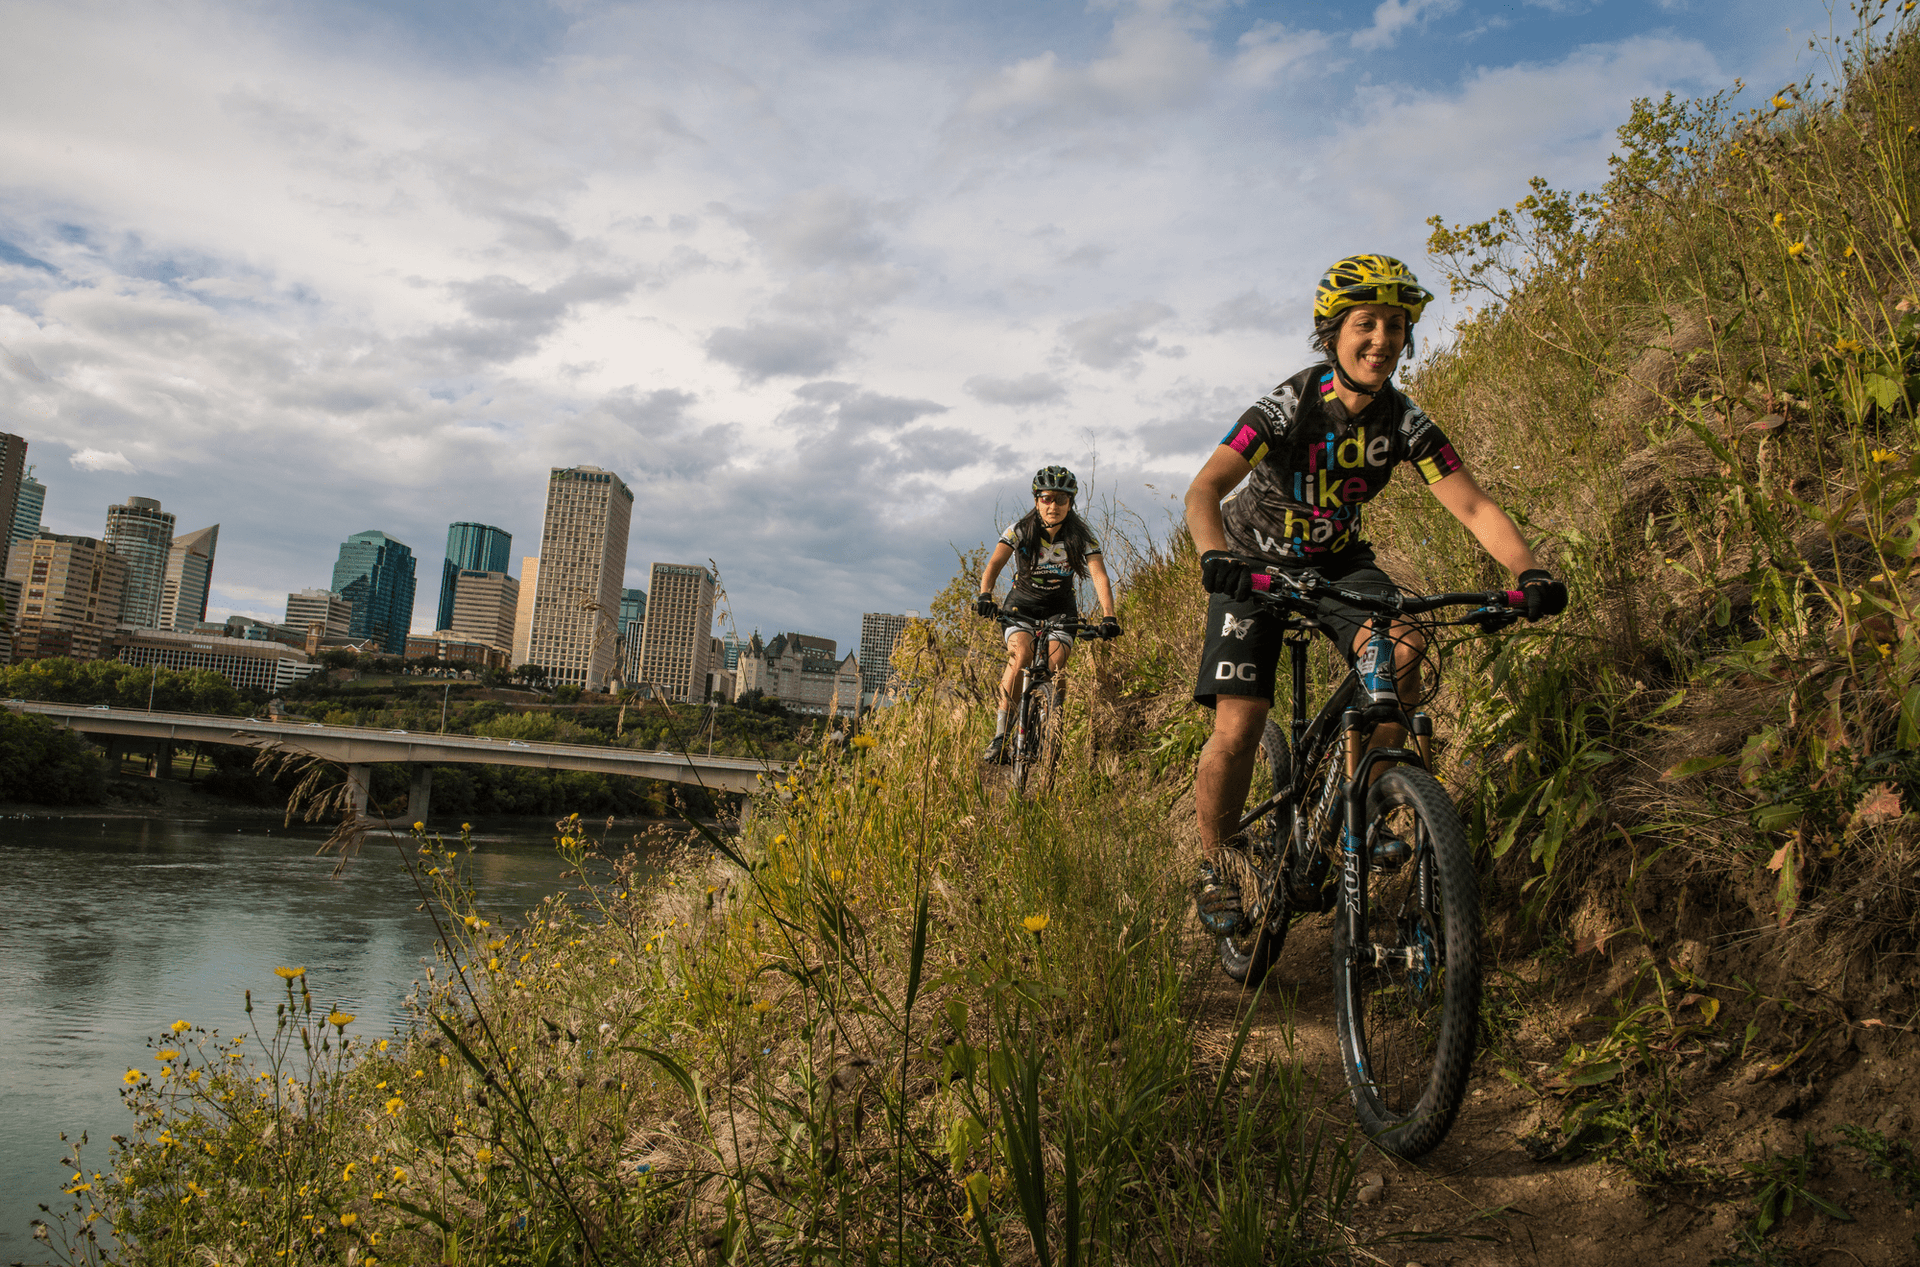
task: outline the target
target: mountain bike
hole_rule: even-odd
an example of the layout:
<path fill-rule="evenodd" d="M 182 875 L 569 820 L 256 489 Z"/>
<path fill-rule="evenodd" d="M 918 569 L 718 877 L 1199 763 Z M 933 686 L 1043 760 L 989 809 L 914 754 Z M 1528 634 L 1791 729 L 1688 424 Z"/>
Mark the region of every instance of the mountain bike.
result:
<path fill-rule="evenodd" d="M 1222 968 L 1236 981 L 1257 986 L 1277 959 L 1293 917 L 1334 911 L 1332 943 L 1336 1030 L 1341 1061 L 1362 1128 L 1382 1150 L 1409 1159 L 1426 1153 L 1444 1137 L 1460 1107 L 1475 1047 L 1481 989 L 1477 883 L 1463 825 L 1450 797 L 1431 773 L 1431 718 L 1399 697 L 1391 629 L 1396 618 L 1426 635 L 1423 660 L 1434 655 L 1441 626 L 1469 626 L 1488 633 L 1521 618 L 1526 598 L 1518 590 L 1386 597 L 1340 589 L 1309 572 L 1290 576 L 1271 571 L 1254 575 L 1255 587 L 1281 621 L 1293 686 L 1290 733 L 1269 717 L 1260 747 L 1272 776 L 1273 793 L 1242 815 L 1235 841 L 1251 883 L 1243 883 L 1244 931 L 1218 940 Z M 1368 613 L 1369 643 L 1314 717 L 1307 717 L 1307 650 L 1316 635 L 1315 613 L 1328 598 Z M 1377 725 L 1401 723 L 1413 747 L 1368 747 Z M 1449 620 L 1431 614 L 1462 606 L 1475 609 Z"/>
<path fill-rule="evenodd" d="M 1036 774 L 1043 783 L 1057 762 L 1060 741 L 1055 713 L 1057 708 L 1056 677 L 1049 654 L 1050 633 L 1065 632 L 1079 640 L 1095 640 L 1102 637 L 1100 626 L 1073 616 L 1057 616 L 1034 623 L 1035 650 L 1032 663 L 1022 671 L 1010 736 L 1011 786 L 1016 794 L 1023 793 Z"/>

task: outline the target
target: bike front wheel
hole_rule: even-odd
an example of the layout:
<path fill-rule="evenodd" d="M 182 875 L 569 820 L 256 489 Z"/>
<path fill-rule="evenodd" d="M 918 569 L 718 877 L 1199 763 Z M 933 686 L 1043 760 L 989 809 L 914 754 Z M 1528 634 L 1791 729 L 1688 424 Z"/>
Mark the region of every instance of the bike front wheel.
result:
<path fill-rule="evenodd" d="M 1219 938 L 1219 954 L 1223 970 L 1232 979 L 1252 988 L 1259 985 L 1282 951 L 1291 917 L 1285 895 L 1284 873 L 1294 811 L 1288 802 L 1248 830 L 1258 838 L 1252 839 L 1240 860 L 1242 899 L 1247 916 L 1247 931 Z M 1267 720 L 1260 743 L 1260 755 L 1271 774 L 1273 791 L 1284 790 L 1291 779 L 1291 754 L 1284 730 L 1272 719 Z"/>
<path fill-rule="evenodd" d="M 1342 1060 L 1362 1129 L 1386 1152 L 1408 1159 L 1427 1153 L 1446 1135 L 1462 1103 L 1475 1049 L 1481 990 L 1477 887 L 1464 828 L 1450 798 L 1430 773 L 1401 765 L 1380 775 L 1368 797 L 1367 835 L 1360 848 L 1378 864 L 1348 857 L 1333 939 L 1336 1024 Z M 1361 937 L 1356 944 L 1351 936 L 1349 902 L 1360 887 L 1359 875 L 1365 875 Z"/>
<path fill-rule="evenodd" d="M 1036 792 L 1051 771 L 1057 756 L 1058 744 L 1054 700 L 1055 687 L 1050 680 L 1023 689 L 1018 724 L 1016 731 L 1011 783 L 1015 793 L 1025 793 L 1031 786 Z"/>

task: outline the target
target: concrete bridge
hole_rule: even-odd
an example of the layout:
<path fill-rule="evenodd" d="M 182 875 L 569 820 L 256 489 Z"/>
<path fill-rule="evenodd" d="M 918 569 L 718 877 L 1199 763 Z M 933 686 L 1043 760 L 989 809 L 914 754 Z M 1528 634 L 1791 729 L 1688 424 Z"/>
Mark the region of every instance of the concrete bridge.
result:
<path fill-rule="evenodd" d="M 173 745 L 183 741 L 264 748 L 273 746 L 330 760 L 346 768 L 355 814 L 364 815 L 368 796 L 369 765 L 402 762 L 413 767 L 407 821 L 425 821 L 430 807 L 432 765 L 485 764 L 590 771 L 695 785 L 714 791 L 747 792 L 754 788 L 757 774 L 778 774 L 783 767 L 761 760 L 636 751 L 632 749 L 413 732 L 311 723 L 162 712 L 103 705 L 89 706 L 9 700 L 0 702 L 12 710 L 42 716 L 101 742 L 115 759 L 129 738 L 153 745 L 161 772 L 170 771 Z"/>

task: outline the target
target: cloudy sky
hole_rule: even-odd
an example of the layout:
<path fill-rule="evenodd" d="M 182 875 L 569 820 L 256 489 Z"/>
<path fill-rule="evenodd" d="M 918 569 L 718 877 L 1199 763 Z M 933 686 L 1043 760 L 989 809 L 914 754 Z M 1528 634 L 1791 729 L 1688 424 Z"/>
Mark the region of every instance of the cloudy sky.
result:
<path fill-rule="evenodd" d="M 1541 174 L 1559 186 L 1594 187 L 1632 97 L 1718 91 L 1738 77 L 1767 92 L 1809 70 L 1806 36 L 1829 22 L 1817 0 L 1385 0 L 1376 7 L 1247 2 L 602 3 L 598 0 L 0 2 L 0 428 L 27 436 L 53 531 L 100 535 L 106 505 L 134 494 L 160 498 L 184 530 L 221 523 L 212 612 L 280 618 L 287 590 L 326 584 L 344 535 L 377 527 L 410 544 L 421 562 L 414 628 L 431 628 L 447 523 L 475 519 L 511 531 L 517 558 L 536 549 L 548 468 L 590 462 L 621 473 L 637 495 L 626 583 L 645 587 L 650 561 L 718 563 L 741 631 L 796 629 L 853 643 L 861 611 L 920 609 L 953 572 L 954 552 L 985 540 L 1022 507 L 1033 468 L 1058 461 L 1153 525 L 1250 397 L 1304 364 L 1310 286 L 1330 260 L 1362 249 L 1397 253 L 1427 275 L 1424 218 L 1480 219 Z"/>

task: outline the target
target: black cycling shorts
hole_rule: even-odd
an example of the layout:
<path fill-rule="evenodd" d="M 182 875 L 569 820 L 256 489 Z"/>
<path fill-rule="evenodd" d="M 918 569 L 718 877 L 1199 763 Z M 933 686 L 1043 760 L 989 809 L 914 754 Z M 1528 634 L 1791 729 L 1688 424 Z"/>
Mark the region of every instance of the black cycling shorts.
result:
<path fill-rule="evenodd" d="M 1284 645 L 1278 612 L 1257 598 L 1241 603 L 1224 594 L 1209 595 L 1206 633 L 1193 699 L 1202 706 L 1213 707 L 1218 695 L 1258 697 L 1273 704 L 1279 656 Z M 1330 637 L 1350 665 L 1356 657 L 1352 645 L 1369 618 L 1369 614 L 1341 603 L 1323 603 L 1318 622 L 1322 631 Z M 1326 579 L 1342 588 L 1386 596 L 1399 593 L 1397 586 L 1370 561 Z"/>

